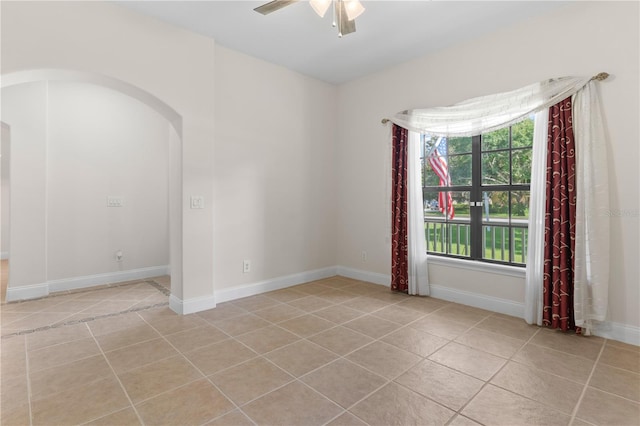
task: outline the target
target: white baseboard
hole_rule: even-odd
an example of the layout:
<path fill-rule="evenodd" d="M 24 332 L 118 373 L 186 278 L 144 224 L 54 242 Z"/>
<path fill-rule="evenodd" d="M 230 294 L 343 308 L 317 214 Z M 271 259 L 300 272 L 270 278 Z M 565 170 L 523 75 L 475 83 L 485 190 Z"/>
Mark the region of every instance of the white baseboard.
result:
<path fill-rule="evenodd" d="M 217 303 L 228 301 L 250 296 L 281 289 L 308 282 L 338 275 L 336 266 L 325 268 L 284 276 L 228 289 L 219 290 L 215 292 L 215 299 Z"/>
<path fill-rule="evenodd" d="M 5 260 L 9 259 L 9 257 L 10 253 L 7 251 L 4 251 L 0 252 L 0 260 Z"/>
<path fill-rule="evenodd" d="M 212 309 L 216 307 L 216 300 L 213 295 L 189 299 L 184 301 L 173 295 L 170 295 L 169 300 L 169 308 L 180 315 L 185 315 L 207 310 Z"/>
<path fill-rule="evenodd" d="M 437 285 L 430 285 L 430 296 L 435 298 L 467 305 L 522 318 L 524 317 L 524 304 L 505 299 L 498 298 Z M 338 275 L 386 286 L 389 287 L 391 278 L 390 275 L 383 274 L 341 266 L 337 266 L 337 271 Z"/>
<path fill-rule="evenodd" d="M 510 300 L 498 298 L 477 293 L 469 292 L 448 287 L 430 284 L 430 296 L 435 298 L 471 306 L 524 319 L 524 304 Z M 594 327 L 593 335 L 634 345 L 640 346 L 640 327 L 607 321 L 598 324 Z M 337 266 L 337 275 L 387 286 L 390 284 L 390 275 L 360 270 L 343 266 Z"/>
<path fill-rule="evenodd" d="M 475 307 L 520 318 L 524 318 L 524 304 L 512 301 L 450 288 L 436 285 L 430 285 L 432 297 Z M 640 328 L 633 326 L 607 321 L 596 323 L 592 332 L 593 335 L 634 345 L 640 346 Z"/>
<path fill-rule="evenodd" d="M 520 318 L 524 318 L 524 304 L 506 299 L 499 298 L 438 285 L 430 285 L 430 295 L 435 298 L 466 305 Z"/>
<path fill-rule="evenodd" d="M 130 270 L 85 276 L 62 279 L 56 280 L 52 280 L 47 282 L 50 292 L 80 289 L 100 285 L 127 281 L 144 279 L 168 274 L 168 265 L 161 266 L 142 268 Z"/>
<path fill-rule="evenodd" d="M 150 267 L 131 270 L 77 277 L 48 281 L 45 283 L 25 286 L 11 287 L 7 288 L 6 298 L 8 302 L 44 297 L 54 292 L 87 288 L 99 285 L 150 278 L 168 274 L 168 266 L 164 266 Z"/>
<path fill-rule="evenodd" d="M 391 279 L 390 275 L 383 274 L 367 271 L 360 270 L 343 266 L 337 266 L 337 275 L 343 276 L 349 278 L 364 281 L 381 285 L 389 287 Z"/>
<path fill-rule="evenodd" d="M 622 342 L 633 345 L 640 346 L 640 328 L 638 327 L 613 322 L 605 321 L 606 322 L 597 323 L 594 327 L 593 334 L 597 336 Z"/>
<path fill-rule="evenodd" d="M 41 284 L 29 285 L 17 287 L 11 287 L 7 288 L 6 295 L 6 301 L 11 302 L 23 300 L 34 299 L 44 297 L 49 295 L 49 286 L 45 283 Z"/>

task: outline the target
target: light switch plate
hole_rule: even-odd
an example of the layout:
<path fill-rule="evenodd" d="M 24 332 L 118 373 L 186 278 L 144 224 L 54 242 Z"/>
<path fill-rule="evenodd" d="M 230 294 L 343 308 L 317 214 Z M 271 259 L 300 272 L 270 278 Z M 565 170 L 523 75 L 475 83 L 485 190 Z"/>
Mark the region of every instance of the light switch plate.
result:
<path fill-rule="evenodd" d="M 204 197 L 202 196 L 191 196 L 190 203 L 190 208 L 193 209 L 204 209 Z"/>

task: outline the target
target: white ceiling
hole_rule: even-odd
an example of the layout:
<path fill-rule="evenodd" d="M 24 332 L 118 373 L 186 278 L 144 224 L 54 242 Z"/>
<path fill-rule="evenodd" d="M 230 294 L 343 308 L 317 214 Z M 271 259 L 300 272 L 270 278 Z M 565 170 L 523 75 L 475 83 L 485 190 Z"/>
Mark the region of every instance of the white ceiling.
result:
<path fill-rule="evenodd" d="M 559 1 L 428 1 L 424 0 L 400 1 L 361 0 L 366 10 L 356 21 L 357 32 L 338 38 L 336 29 L 332 28 L 330 12 L 321 20 L 304 0 L 263 17 L 252 9 L 268 1 L 201 1 L 195 1 L 119 1 L 124 6 L 215 39 L 218 44 L 330 83 L 339 84 L 427 54 L 451 45 L 550 11 L 567 3 Z"/>

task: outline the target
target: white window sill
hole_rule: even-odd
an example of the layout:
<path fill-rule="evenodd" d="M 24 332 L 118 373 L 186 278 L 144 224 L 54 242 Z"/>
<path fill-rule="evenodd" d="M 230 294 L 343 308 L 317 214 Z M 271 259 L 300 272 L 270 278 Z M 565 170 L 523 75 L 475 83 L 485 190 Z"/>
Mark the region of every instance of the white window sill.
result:
<path fill-rule="evenodd" d="M 471 260 L 446 257 L 442 256 L 428 255 L 427 258 L 428 264 L 433 265 L 439 265 L 481 272 L 514 277 L 519 278 L 525 278 L 527 268 L 505 265 L 494 264 Z"/>

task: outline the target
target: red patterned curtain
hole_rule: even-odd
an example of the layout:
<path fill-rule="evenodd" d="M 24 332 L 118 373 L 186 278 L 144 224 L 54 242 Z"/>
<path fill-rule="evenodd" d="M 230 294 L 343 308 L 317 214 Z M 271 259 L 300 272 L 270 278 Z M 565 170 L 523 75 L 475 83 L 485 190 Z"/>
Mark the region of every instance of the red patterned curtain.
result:
<path fill-rule="evenodd" d="M 408 130 L 394 124 L 392 130 L 392 231 L 391 242 L 392 246 L 391 273 L 391 291 L 408 292 L 408 253 L 407 249 L 408 239 L 408 221 L 407 208 L 408 204 L 407 179 L 408 144 Z"/>
<path fill-rule="evenodd" d="M 573 294 L 575 231 L 576 198 L 575 175 L 575 148 L 572 124 L 572 106 L 570 97 L 549 108 L 547 169 L 546 176 L 546 199 L 544 265 L 543 288 L 543 325 L 564 330 L 574 329 Z"/>

